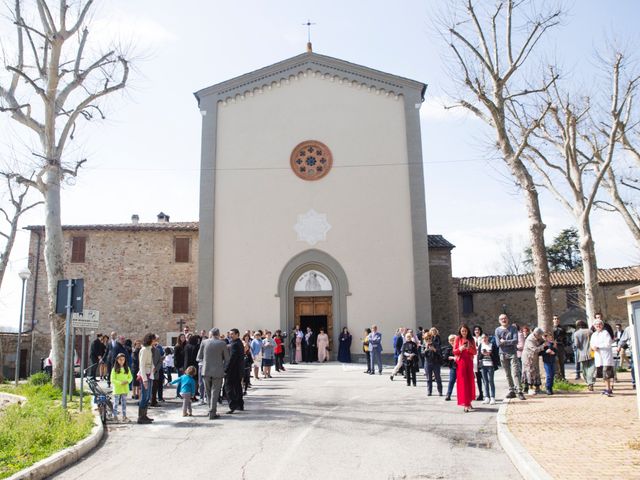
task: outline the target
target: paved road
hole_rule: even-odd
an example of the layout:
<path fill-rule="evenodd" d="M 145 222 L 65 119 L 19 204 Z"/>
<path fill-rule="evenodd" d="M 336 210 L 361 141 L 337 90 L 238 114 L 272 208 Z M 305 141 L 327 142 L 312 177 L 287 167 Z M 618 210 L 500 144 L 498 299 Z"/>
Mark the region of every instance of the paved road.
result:
<path fill-rule="evenodd" d="M 287 372 L 270 379 L 257 381 L 245 401 L 246 411 L 224 416 L 219 420 L 209 421 L 205 407 L 195 406 L 194 417 L 182 418 L 178 401 L 171 401 L 166 408 L 149 410 L 156 420 L 152 426 L 112 425 L 99 449 L 56 477 L 61 479 L 118 478 L 124 474 L 137 478 L 182 478 L 187 471 L 190 478 L 269 479 L 351 479 L 520 479 L 519 475 L 497 442 L 495 420 L 497 406 L 480 405 L 476 412 L 464 414 L 454 400 L 446 403 L 441 396 L 427 397 L 424 379 L 415 387 L 407 387 L 399 376 L 392 383 L 387 375 L 363 375 L 363 366 L 333 364 L 289 365 Z M 129 413 L 132 418 L 137 408 L 132 402 Z M 174 397 L 171 389 L 165 397 Z"/>

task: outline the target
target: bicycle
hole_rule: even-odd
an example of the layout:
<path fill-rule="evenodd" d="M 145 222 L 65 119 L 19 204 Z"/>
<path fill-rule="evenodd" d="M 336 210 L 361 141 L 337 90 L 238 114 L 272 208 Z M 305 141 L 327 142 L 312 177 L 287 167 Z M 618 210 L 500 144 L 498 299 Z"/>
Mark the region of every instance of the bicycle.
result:
<path fill-rule="evenodd" d="M 84 373 L 87 384 L 92 393 L 94 399 L 93 403 L 97 405 L 101 420 L 103 424 L 106 424 L 108 418 L 113 418 L 113 404 L 110 395 L 103 390 L 98 384 L 98 381 L 89 376 L 88 373 L 96 364 L 87 367 Z"/>

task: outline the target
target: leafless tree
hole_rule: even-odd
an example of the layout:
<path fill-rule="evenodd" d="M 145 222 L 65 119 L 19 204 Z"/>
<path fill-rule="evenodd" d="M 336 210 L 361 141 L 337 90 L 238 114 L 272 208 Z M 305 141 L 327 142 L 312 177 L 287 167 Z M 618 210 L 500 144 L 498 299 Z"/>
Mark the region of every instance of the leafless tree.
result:
<path fill-rule="evenodd" d="M 518 275 L 526 273 L 530 273 L 527 269 L 525 263 L 525 255 L 522 248 L 514 245 L 513 238 L 507 237 L 500 242 L 499 260 L 496 264 L 494 269 L 502 275 Z"/>
<path fill-rule="evenodd" d="M 560 82 L 556 82 L 546 93 L 546 104 L 551 105 L 550 112 L 541 123 L 542 128 L 534 133 L 524 156 L 537 173 L 543 184 L 575 219 L 583 265 L 585 307 L 587 317 L 591 323 L 601 306 L 601 299 L 599 294 L 597 264 L 594 240 L 592 234 L 590 218 L 599 189 L 616 156 L 616 146 L 621 133 L 619 119 L 627 109 L 638 78 L 631 79 L 626 85 L 620 85 L 620 74 L 623 58 L 622 54 L 617 54 L 611 66 L 611 89 L 606 108 L 586 96 L 576 100 L 573 95 L 561 89 Z"/>
<path fill-rule="evenodd" d="M 618 132 L 617 139 L 617 144 L 621 149 L 616 150 L 616 156 L 602 181 L 603 185 L 609 196 L 609 200 L 598 199 L 596 205 L 607 210 L 617 211 L 621 216 L 635 240 L 636 247 L 640 249 L 640 173 L 640 116 L 636 103 L 640 80 L 637 75 L 628 73 L 628 63 L 623 62 L 624 56 L 618 52 L 613 63 L 614 81 L 622 88 L 624 102 L 621 109 L 612 109 L 607 120 L 598 125 L 597 133 L 590 144 L 593 155 L 601 164 L 605 158 L 602 139 L 607 137 L 607 132 L 615 128 Z"/>
<path fill-rule="evenodd" d="M 0 206 L 0 235 L 4 244 L 0 250 L 0 286 L 2 285 L 3 279 L 8 265 L 9 259 L 15 240 L 20 218 L 25 212 L 38 205 L 42 204 L 42 201 L 28 203 L 26 199 L 30 189 L 29 185 L 21 185 L 16 182 L 10 173 L 0 172 L 0 179 L 4 180 L 6 188 L 7 206 Z"/>
<path fill-rule="evenodd" d="M 560 22 L 562 12 L 560 8 L 535 12 L 535 2 L 527 0 L 519 1 L 509 0 L 499 1 L 491 11 L 485 10 L 482 3 L 469 0 L 459 0 L 455 3 L 459 8 L 452 13 L 451 18 L 441 22 L 441 32 L 451 48 L 457 68 L 453 74 L 461 87 L 461 91 L 450 108 L 459 107 L 465 108 L 491 127 L 495 137 L 496 147 L 524 197 L 529 223 L 529 235 L 533 259 L 537 313 L 539 326 L 550 331 L 552 314 L 550 277 L 544 241 L 545 225 L 542 220 L 536 184 L 531 173 L 523 161 L 523 155 L 532 133 L 537 130 L 548 109 L 542 109 L 536 117 L 529 116 L 517 122 L 512 117 L 512 112 L 529 103 L 534 104 L 539 95 L 547 91 L 556 79 L 555 74 L 548 78 L 539 74 L 532 75 L 530 69 L 532 58 L 547 33 Z M 527 125 L 525 129 L 518 128 L 524 121 Z"/>
<path fill-rule="evenodd" d="M 101 102 L 104 97 L 124 88 L 128 81 L 130 66 L 124 54 L 116 48 L 98 54 L 88 45 L 89 30 L 86 25 L 94 0 L 69 1 L 37 0 L 30 2 L 15 1 L 8 7 L 15 27 L 15 39 L 10 42 L 16 47 L 13 59 L 5 58 L 4 63 L 10 78 L 0 80 L 0 110 L 9 113 L 12 118 L 35 136 L 37 147 L 32 153 L 39 162 L 33 179 L 22 176 L 15 177 L 17 181 L 35 188 L 42 194 L 45 205 L 45 238 L 44 253 L 47 275 L 52 351 L 54 364 L 53 381 L 57 386 L 62 384 L 64 337 L 64 318 L 54 314 L 57 281 L 64 277 L 60 192 L 62 179 L 69 176 L 75 177 L 85 159 L 70 160 L 67 150 L 81 121 L 104 117 Z"/>

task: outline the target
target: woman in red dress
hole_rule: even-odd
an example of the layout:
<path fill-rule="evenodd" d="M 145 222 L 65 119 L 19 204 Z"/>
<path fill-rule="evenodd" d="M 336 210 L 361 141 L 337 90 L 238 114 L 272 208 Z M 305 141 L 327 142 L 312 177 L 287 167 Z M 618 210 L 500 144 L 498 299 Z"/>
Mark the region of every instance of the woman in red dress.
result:
<path fill-rule="evenodd" d="M 457 401 L 458 405 L 463 406 L 465 412 L 472 411 L 471 401 L 475 399 L 475 385 L 473 360 L 477 352 L 475 342 L 471 336 L 469 328 L 466 324 L 462 324 L 454 343 L 453 352 L 457 366 L 456 386 L 457 388 Z"/>

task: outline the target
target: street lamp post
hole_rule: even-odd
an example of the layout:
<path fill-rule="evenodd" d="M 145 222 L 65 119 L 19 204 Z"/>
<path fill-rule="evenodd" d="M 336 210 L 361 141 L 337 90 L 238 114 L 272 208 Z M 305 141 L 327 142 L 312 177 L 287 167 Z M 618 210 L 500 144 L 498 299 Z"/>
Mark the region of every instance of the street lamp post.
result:
<path fill-rule="evenodd" d="M 25 291 L 25 286 L 26 282 L 30 277 L 31 273 L 29 269 L 25 267 L 25 268 L 18 273 L 18 274 L 22 281 L 21 303 L 19 325 L 17 341 L 17 349 L 15 367 L 15 384 L 16 388 L 18 385 L 20 369 L 21 345 L 21 340 L 23 320 L 24 303 Z"/>

